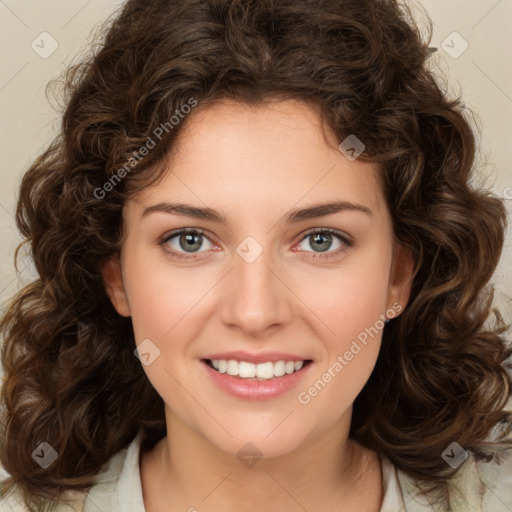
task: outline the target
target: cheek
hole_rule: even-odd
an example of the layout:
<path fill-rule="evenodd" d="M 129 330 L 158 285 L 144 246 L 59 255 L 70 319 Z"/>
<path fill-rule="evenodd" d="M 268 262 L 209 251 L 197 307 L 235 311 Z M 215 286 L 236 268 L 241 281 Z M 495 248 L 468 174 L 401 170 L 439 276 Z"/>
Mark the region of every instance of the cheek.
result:
<path fill-rule="evenodd" d="M 376 287 L 381 281 L 362 281 L 344 278 L 343 283 L 337 283 L 328 295 L 316 295 L 314 309 L 329 329 L 322 329 L 322 340 L 324 355 L 319 363 L 315 376 L 301 387 L 298 402 L 306 407 L 307 413 L 317 417 L 322 417 L 327 424 L 336 421 L 343 412 L 349 409 L 371 375 L 379 354 L 383 329 L 385 325 L 386 299 L 385 287 Z"/>
<path fill-rule="evenodd" d="M 320 407 L 335 404 L 332 411 L 335 415 L 351 404 L 370 376 L 378 356 L 387 307 L 387 291 L 389 275 L 387 258 L 374 258 L 373 261 L 359 261 L 351 267 L 335 272 L 325 273 L 325 279 L 318 273 L 303 283 L 304 288 L 299 294 L 317 318 L 316 323 L 319 327 L 317 335 L 321 338 L 324 352 L 318 372 L 319 380 L 304 385 L 303 389 L 311 399 Z M 311 395 L 306 388 L 312 384 Z"/>
<path fill-rule="evenodd" d="M 127 256 L 123 262 L 123 273 L 125 289 L 130 309 L 132 325 L 137 346 L 144 339 L 150 339 L 160 346 L 160 337 L 166 323 L 168 323 L 166 311 L 173 311 L 171 302 L 173 295 L 162 293 L 166 286 L 165 281 L 158 278 L 161 274 L 145 257 L 129 251 L 128 243 L 126 252 Z"/>
<path fill-rule="evenodd" d="M 189 321 L 195 312 L 194 307 L 209 288 L 208 281 L 188 272 L 170 272 L 168 262 L 163 258 L 155 258 L 153 253 L 149 257 L 134 250 L 124 263 L 125 284 L 130 304 L 131 316 L 136 345 L 143 347 L 145 352 L 151 354 L 147 364 L 143 364 L 143 369 L 152 385 L 167 405 L 171 406 L 173 410 L 185 410 L 194 406 L 179 384 L 184 378 L 184 372 L 189 372 L 190 368 L 174 364 L 182 359 L 187 349 L 188 340 L 194 337 L 193 327 Z M 152 345 L 145 341 L 150 340 Z"/>
<path fill-rule="evenodd" d="M 149 251 L 145 254 L 139 254 L 135 249 L 125 261 L 125 283 L 130 305 L 133 327 L 137 341 L 146 338 L 154 338 L 158 343 L 169 337 L 171 332 L 176 330 L 176 326 L 183 327 L 181 321 L 205 295 L 213 283 L 213 278 L 204 270 L 191 272 L 188 268 L 172 270 L 168 260 L 156 251 Z"/>
<path fill-rule="evenodd" d="M 302 282 L 300 295 L 314 314 L 318 317 L 327 328 L 325 331 L 329 340 L 328 345 L 331 350 L 343 350 L 349 342 L 363 332 L 376 324 L 386 312 L 389 276 L 389 265 L 386 258 L 369 258 L 365 261 L 361 259 L 337 270 L 324 273 L 315 273 Z"/>

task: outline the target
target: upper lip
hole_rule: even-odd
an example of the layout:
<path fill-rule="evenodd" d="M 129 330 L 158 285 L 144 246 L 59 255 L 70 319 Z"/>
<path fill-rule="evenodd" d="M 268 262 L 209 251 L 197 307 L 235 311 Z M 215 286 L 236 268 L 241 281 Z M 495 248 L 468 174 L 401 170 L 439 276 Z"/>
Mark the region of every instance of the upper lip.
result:
<path fill-rule="evenodd" d="M 283 360 L 286 361 L 305 361 L 309 359 L 301 356 L 282 352 L 264 352 L 253 354 L 243 351 L 232 351 L 230 352 L 215 353 L 207 356 L 203 359 L 218 360 L 229 360 L 246 361 L 255 364 L 270 362 L 275 362 Z"/>

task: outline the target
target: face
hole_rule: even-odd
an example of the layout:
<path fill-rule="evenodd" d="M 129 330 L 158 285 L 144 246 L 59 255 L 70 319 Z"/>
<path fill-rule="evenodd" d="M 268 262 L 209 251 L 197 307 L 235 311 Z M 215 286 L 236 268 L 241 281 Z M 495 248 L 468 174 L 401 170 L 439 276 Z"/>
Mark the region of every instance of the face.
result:
<path fill-rule="evenodd" d="M 394 245 L 392 222 L 381 187 L 378 166 L 358 160 L 351 161 L 325 138 L 318 114 L 303 103 L 289 101 L 254 107 L 228 101 L 191 113 L 164 178 L 124 204 L 126 236 L 120 261 L 112 260 L 103 271 L 111 301 L 121 315 L 130 316 L 146 374 L 165 403 L 167 419 L 188 428 L 226 453 L 234 454 L 247 442 L 251 442 L 266 456 L 284 455 L 331 431 L 348 433 L 353 401 L 366 383 L 377 359 L 385 320 L 398 315 L 408 299 L 412 260 L 402 246 Z M 311 209 L 336 202 L 338 207 Z M 209 365 L 212 358 L 219 371 Z"/>

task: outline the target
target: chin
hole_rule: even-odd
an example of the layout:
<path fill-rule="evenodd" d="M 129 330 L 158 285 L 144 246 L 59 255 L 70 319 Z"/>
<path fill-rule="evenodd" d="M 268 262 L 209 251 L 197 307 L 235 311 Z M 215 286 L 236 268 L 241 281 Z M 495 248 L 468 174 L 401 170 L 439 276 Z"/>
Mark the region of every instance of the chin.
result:
<path fill-rule="evenodd" d="M 239 458 L 244 454 L 244 450 L 249 452 L 252 450 L 260 457 L 278 457 L 294 451 L 302 444 L 303 438 L 296 435 L 290 436 L 290 424 L 286 428 L 276 427 L 283 419 L 282 417 L 274 422 L 272 428 L 262 427 L 256 427 L 254 422 L 249 422 L 242 425 L 240 422 L 231 422 L 228 420 L 218 420 L 222 425 L 226 425 L 226 429 L 229 434 L 222 428 L 217 425 L 214 427 L 210 424 L 204 426 L 204 429 L 200 428 L 196 431 L 205 441 L 219 450 L 231 456 Z M 215 427 L 215 432 L 211 431 Z"/>

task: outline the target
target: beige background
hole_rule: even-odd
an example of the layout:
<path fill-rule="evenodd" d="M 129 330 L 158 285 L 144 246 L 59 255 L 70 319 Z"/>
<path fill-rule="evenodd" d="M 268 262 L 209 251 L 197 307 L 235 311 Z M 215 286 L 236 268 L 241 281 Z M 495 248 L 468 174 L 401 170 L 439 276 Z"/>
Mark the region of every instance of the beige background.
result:
<path fill-rule="evenodd" d="M 13 268 L 13 253 L 19 239 L 14 223 L 13 214 L 20 177 L 31 161 L 49 142 L 59 127 L 59 116 L 45 97 L 45 86 L 49 80 L 56 77 L 81 52 L 86 52 L 91 30 L 122 4 L 119 0 L 0 0 L 0 101 L 1 115 L 0 138 L 1 157 L 0 178 L 0 301 L 5 309 L 5 301 L 18 289 L 33 278 L 34 274 L 30 261 L 24 259 L 17 274 Z M 435 57 L 440 70 L 448 76 L 448 87 L 455 92 L 461 89 L 467 106 L 477 113 L 482 136 L 481 145 L 482 161 L 486 162 L 486 182 L 500 197 L 508 196 L 507 207 L 512 215 L 512 166 L 509 154 L 512 141 L 512 65 L 510 35 L 512 24 L 512 0 L 422 0 L 422 4 L 434 22 L 433 46 L 440 47 Z M 512 231 L 509 227 L 505 252 L 495 278 L 500 287 L 496 300 L 508 321 L 512 321 L 512 307 L 505 299 L 505 294 L 512 295 L 512 266 L 511 247 Z M 52 50 L 52 45 L 59 45 L 50 56 L 43 54 Z"/>

